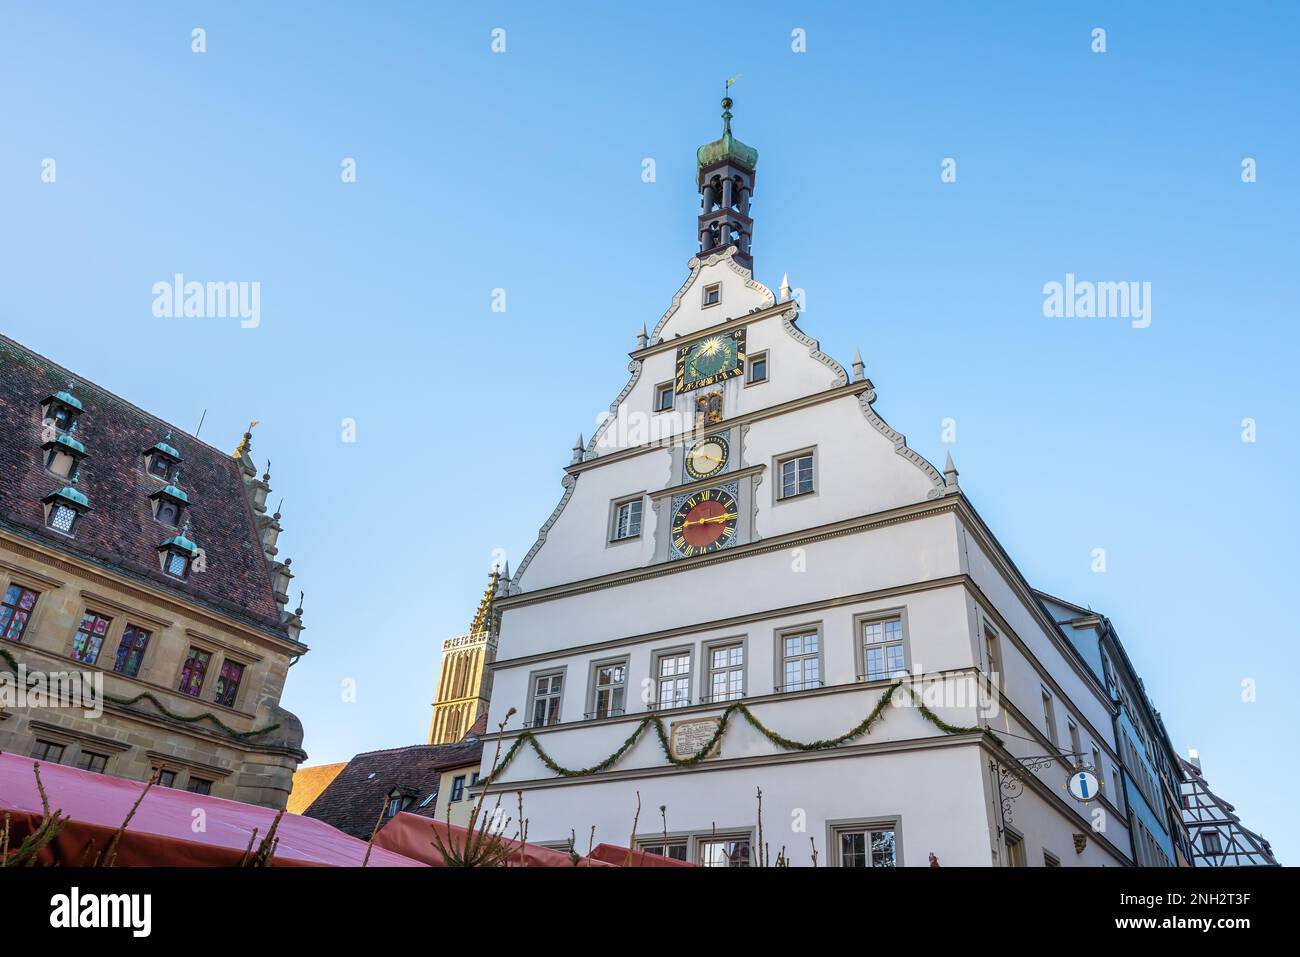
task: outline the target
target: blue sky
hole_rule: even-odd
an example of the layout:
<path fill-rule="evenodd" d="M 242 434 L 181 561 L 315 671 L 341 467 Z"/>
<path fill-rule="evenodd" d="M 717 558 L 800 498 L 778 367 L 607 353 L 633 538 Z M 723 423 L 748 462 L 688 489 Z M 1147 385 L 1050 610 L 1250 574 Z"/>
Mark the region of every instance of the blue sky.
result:
<path fill-rule="evenodd" d="M 965 4 L 747 5 L 728 18 L 701 16 L 699 5 L 133 4 L 0 4 L 0 329 L 176 424 L 228 449 L 256 418 L 255 455 L 273 458 L 274 501 L 285 495 L 283 547 L 305 588 L 308 654 L 291 672 L 284 703 L 304 719 L 312 764 L 425 739 L 441 639 L 465 631 L 497 548 L 517 563 L 556 502 L 571 443 L 622 388 L 637 330 L 663 313 L 693 251 L 694 147 L 716 136 L 722 80 L 737 72 L 735 132 L 760 150 L 754 251 L 758 278 L 775 287 L 784 270 L 808 298 L 801 325 L 843 363 L 860 347 L 884 417 L 936 464 L 951 449 L 965 490 L 1032 584 L 1111 617 L 1181 750 L 1199 748 L 1210 781 L 1290 864 L 1300 852 L 1290 801 L 1296 649 L 1297 431 L 1292 370 L 1297 344 L 1297 15 L 1285 5 L 998 4 L 994 14 Z M 261 324 L 154 317 L 151 286 L 179 272 L 193 279 L 261 282 Z M 1152 283 L 1151 321 L 1044 318 L 1042 286 L 1065 277 Z M 1092 28 L 1107 29 L 1107 52 L 1090 52 Z M 357 183 L 339 181 L 344 157 L 357 160 Z M 1257 160 L 1258 182 L 1241 182 L 1242 158 Z M 207 53 L 191 53 L 192 28 L 206 29 Z M 944 157 L 957 160 L 957 182 L 939 181 Z M 492 28 L 506 29 L 506 53 L 490 52 Z M 507 312 L 491 312 L 492 289 L 506 289 Z M 342 419 L 356 419 L 357 442 L 341 442 Z M 941 442 L 942 419 L 956 419 L 957 442 Z M 1093 548 L 1106 549 L 1107 572 L 1091 571 Z M 791 51 L 793 29 L 806 30 L 807 53 Z M 1245 417 L 1257 420 L 1257 442 L 1241 441 Z M 656 160 L 657 181 L 641 181 L 643 158 Z M 55 159 L 57 182 L 40 181 L 44 159 Z M 347 678 L 357 680 L 357 703 L 340 700 Z M 1255 681 L 1256 701 L 1242 702 L 1242 680 Z"/>

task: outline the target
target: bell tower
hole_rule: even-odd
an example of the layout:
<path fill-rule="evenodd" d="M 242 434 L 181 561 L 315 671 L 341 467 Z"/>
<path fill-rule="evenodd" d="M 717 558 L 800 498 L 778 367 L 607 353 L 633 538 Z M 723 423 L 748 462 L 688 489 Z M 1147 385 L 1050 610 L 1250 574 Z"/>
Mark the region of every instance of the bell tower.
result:
<path fill-rule="evenodd" d="M 723 135 L 718 139 L 697 149 L 697 182 L 701 197 L 701 212 L 698 218 L 698 241 L 701 255 L 719 251 L 733 244 L 737 247 L 736 260 L 752 271 L 751 247 L 753 222 L 749 215 L 758 156 L 757 150 L 741 142 L 733 136 L 731 129 L 733 99 L 728 96 L 722 99 Z"/>

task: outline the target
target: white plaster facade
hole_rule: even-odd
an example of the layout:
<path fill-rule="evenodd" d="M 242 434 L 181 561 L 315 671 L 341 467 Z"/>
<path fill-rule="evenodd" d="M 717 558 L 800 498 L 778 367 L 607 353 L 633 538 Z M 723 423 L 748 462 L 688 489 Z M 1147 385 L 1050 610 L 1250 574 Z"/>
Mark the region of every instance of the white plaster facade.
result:
<path fill-rule="evenodd" d="M 669 764 L 652 727 L 607 771 L 573 777 L 555 776 L 527 745 L 492 783 L 512 810 L 521 789 L 531 840 L 559 843 L 575 833 L 582 851 L 594 825 L 596 842 L 628 843 L 640 792 L 639 841 L 663 840 L 662 804 L 671 840 L 684 839 L 689 856 L 709 833 L 757 835 L 757 788 L 763 791 L 763 838 L 773 862 L 783 847 L 792 865 L 840 863 L 831 828 L 841 821 L 894 829 L 897 865 L 993 866 L 1009 864 L 1006 835 L 1018 836 L 1024 864 L 1119 866 L 1132 862 L 1123 809 L 1111 804 L 1110 767 L 1117 762 L 1110 699 L 963 496 L 954 470 L 941 474 L 875 415 L 873 383 L 822 354 L 797 325 L 797 303 L 779 300 L 735 261 L 733 249 L 691 262 L 691 273 L 661 320 L 632 355 L 630 381 L 601 428 L 567 470 L 563 499 L 518 570 L 499 591 L 500 634 L 482 776 L 491 773 L 495 729 L 505 720 L 502 754 L 526 727 L 538 673 L 563 675 L 558 721 L 531 729 L 538 744 L 562 767 L 587 768 L 617 750 L 654 706 L 656 655 L 681 648 L 691 658 L 690 705 L 658 711 L 665 724 L 720 715 L 730 702 L 708 701 L 707 649 L 725 638 L 743 643 L 744 702 L 765 726 L 797 742 L 835 737 L 863 720 L 892 682 L 864 675 L 862 621 L 896 616 L 903 626 L 907 667 L 917 688 L 957 687 L 966 697 L 931 705 L 939 719 L 958 728 L 987 727 L 1001 735 L 1003 746 L 979 731 L 947 733 L 912 707 L 889 707 L 867 734 L 830 750 L 781 749 L 735 714 L 714 756 L 686 769 Z M 675 397 L 673 413 L 654 413 L 657 386 L 674 381 L 677 348 L 705 335 L 744 327 L 749 358 L 766 353 L 768 381 L 749 385 L 747 374 Z M 734 546 L 674 561 L 668 543 L 675 491 L 734 481 L 741 514 Z M 779 634 L 806 625 L 820 638 L 820 682 L 796 691 L 783 690 Z M 683 446 L 719 431 L 731 439 L 727 471 L 701 483 L 682 472 Z M 1104 795 L 1091 805 L 1074 803 L 1064 789 L 1072 759 L 1071 725 L 1084 755 L 1099 751 Z M 593 667 L 613 660 L 625 666 L 626 712 L 601 717 L 593 699 Z M 777 497 L 779 456 L 813 449 L 814 491 L 785 501 Z M 1031 774 L 1005 820 L 997 768 L 1042 753 L 1061 756 Z M 644 509 L 640 536 L 610 543 L 612 506 L 639 495 Z M 698 392 L 722 391 L 723 420 L 682 440 Z M 996 690 L 990 691 L 986 631 L 996 632 Z M 1051 695 L 1056 731 L 1049 743 L 1043 694 Z M 705 306 L 704 289 L 720 284 L 719 302 Z M 973 692 L 982 686 L 993 703 L 981 708 Z"/>

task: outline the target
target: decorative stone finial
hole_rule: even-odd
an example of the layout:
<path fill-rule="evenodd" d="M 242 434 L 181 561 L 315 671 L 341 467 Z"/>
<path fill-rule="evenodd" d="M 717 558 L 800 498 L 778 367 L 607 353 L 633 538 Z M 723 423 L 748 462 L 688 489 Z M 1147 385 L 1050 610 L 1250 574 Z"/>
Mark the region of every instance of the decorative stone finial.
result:
<path fill-rule="evenodd" d="M 945 484 L 946 488 L 951 489 L 956 489 L 959 487 L 958 482 L 958 471 L 955 466 L 950 451 L 947 455 L 944 472 Z"/>
<path fill-rule="evenodd" d="M 852 364 L 853 376 L 853 382 L 863 381 L 865 377 L 865 366 L 859 350 L 855 350 L 855 356 Z"/>
<path fill-rule="evenodd" d="M 648 343 L 648 334 L 645 324 L 643 324 L 637 338 L 637 350 L 644 349 Z"/>
<path fill-rule="evenodd" d="M 791 297 L 791 288 L 788 282 L 788 273 L 783 273 L 782 282 L 779 290 L 780 294 L 779 301 L 784 302 L 789 301 Z"/>
<path fill-rule="evenodd" d="M 577 464 L 582 461 L 585 447 L 584 436 L 580 433 L 572 450 L 573 456 L 571 464 Z"/>

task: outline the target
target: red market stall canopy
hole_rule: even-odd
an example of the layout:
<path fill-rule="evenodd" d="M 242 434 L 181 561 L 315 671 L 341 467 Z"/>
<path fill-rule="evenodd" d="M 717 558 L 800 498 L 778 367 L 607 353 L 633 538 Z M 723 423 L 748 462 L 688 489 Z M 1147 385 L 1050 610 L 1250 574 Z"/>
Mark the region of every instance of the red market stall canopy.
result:
<path fill-rule="evenodd" d="M 455 853 L 466 849 L 471 832 L 466 828 L 403 811 L 389 821 L 374 838 L 375 847 L 387 849 L 436 867 L 449 866 L 433 841 L 435 834 L 442 845 Z M 624 867 L 628 857 L 628 849 L 606 844 L 598 845 L 589 857 L 581 857 L 575 862 L 567 852 L 524 843 L 521 860 L 521 844 L 516 840 L 501 838 L 501 842 L 509 848 L 506 867 Z M 682 862 L 672 861 L 643 852 L 635 852 L 632 866 L 693 866 Z"/>
<path fill-rule="evenodd" d="M 154 785 L 145 796 L 117 846 L 116 866 L 233 866 L 240 863 L 256 828 L 255 851 L 275 820 L 276 812 L 263 807 Z M 42 762 L 39 773 L 52 811 L 59 811 L 70 820 L 50 845 L 41 852 L 40 863 L 75 867 L 105 848 L 145 788 L 144 783 Z M 315 819 L 285 813 L 275 833 L 279 839 L 273 866 L 361 866 L 368 845 Z M 44 814 L 31 759 L 0 753 L 0 818 L 10 815 L 10 850 L 38 825 Z M 372 850 L 368 866 L 423 866 L 417 861 L 378 847 Z"/>

